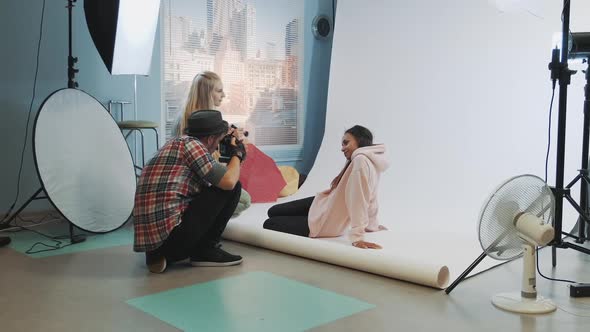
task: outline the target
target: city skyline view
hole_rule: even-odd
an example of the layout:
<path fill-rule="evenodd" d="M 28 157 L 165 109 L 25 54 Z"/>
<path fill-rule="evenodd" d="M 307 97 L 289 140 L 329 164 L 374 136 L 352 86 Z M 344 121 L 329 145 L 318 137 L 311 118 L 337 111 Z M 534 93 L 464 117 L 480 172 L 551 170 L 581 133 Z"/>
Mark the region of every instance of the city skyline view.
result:
<path fill-rule="evenodd" d="M 298 144 L 299 72 L 302 48 L 300 23 L 304 5 L 295 1 L 243 0 L 168 0 L 165 7 L 164 28 L 164 69 L 166 96 L 166 133 L 168 138 L 178 113 L 182 111 L 193 77 L 200 71 L 209 70 L 218 73 L 222 79 L 226 96 L 220 110 L 229 121 L 245 128 L 251 133 L 250 140 L 259 145 L 273 145 Z M 280 3 L 288 3 L 286 7 L 279 7 Z M 257 5 L 263 5 L 261 10 Z"/>
<path fill-rule="evenodd" d="M 276 27 L 283 25 L 297 16 L 297 11 L 302 11 L 302 7 L 297 0 L 245 0 L 239 2 L 251 4 L 256 10 L 256 16 L 263 19 L 257 19 L 257 24 L 259 32 L 256 37 L 256 45 L 263 45 L 267 42 L 273 42 L 277 43 L 277 48 L 284 48 L 283 32 L 276 30 Z M 167 6 L 170 6 L 172 16 L 184 17 L 192 20 L 196 31 L 207 30 L 207 0 L 167 0 Z"/>

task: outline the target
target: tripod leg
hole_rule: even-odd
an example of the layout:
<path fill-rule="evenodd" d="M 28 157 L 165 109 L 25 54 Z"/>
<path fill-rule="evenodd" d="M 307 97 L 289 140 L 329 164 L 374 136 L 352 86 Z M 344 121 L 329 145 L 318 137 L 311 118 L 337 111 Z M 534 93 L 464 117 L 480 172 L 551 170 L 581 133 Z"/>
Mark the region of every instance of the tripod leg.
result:
<path fill-rule="evenodd" d="M 579 173 L 584 176 L 584 180 L 588 180 L 588 160 L 590 141 L 590 66 L 590 57 L 586 58 L 588 65 L 585 74 L 586 83 L 584 89 L 585 92 L 584 109 L 582 153 L 582 168 Z M 588 214 L 588 203 L 587 199 L 588 191 L 588 182 L 582 180 L 580 194 L 580 204 L 586 218 L 586 220 L 582 220 L 578 221 L 578 233 L 579 239 L 575 242 L 584 243 L 587 238 L 586 235 L 586 223 Z"/>
<path fill-rule="evenodd" d="M 70 239 L 70 243 L 73 244 L 74 244 L 86 241 L 86 236 L 82 234 L 76 235 L 74 235 L 74 232 L 73 225 L 70 221 L 69 225 Z"/>
<path fill-rule="evenodd" d="M 12 222 L 20 213 L 22 211 L 34 200 L 35 200 L 37 195 L 43 191 L 43 188 L 39 188 L 19 209 L 9 218 L 6 221 L 0 222 L 0 229 L 7 228 L 9 227 L 10 222 Z"/>
<path fill-rule="evenodd" d="M 590 255 L 590 249 L 567 242 L 564 242 L 564 247 L 574 249 L 583 253 Z"/>
<path fill-rule="evenodd" d="M 486 253 L 484 251 L 463 273 L 448 287 L 445 290 L 446 294 L 449 294 L 466 276 L 486 257 Z"/>
<path fill-rule="evenodd" d="M 557 262 L 556 251 L 556 246 L 554 246 L 556 245 L 552 246 L 552 266 L 555 267 L 556 267 Z"/>

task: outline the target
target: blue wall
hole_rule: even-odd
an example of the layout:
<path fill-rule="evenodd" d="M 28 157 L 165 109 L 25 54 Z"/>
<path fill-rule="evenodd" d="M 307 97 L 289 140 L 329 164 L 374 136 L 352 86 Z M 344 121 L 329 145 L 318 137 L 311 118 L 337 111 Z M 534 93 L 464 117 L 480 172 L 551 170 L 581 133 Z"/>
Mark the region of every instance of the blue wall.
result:
<path fill-rule="evenodd" d="M 42 0 L 1 0 L 0 5 L 0 39 L 3 43 L 0 59 L 0 108 L 2 116 L 0 123 L 0 201 L 0 214 L 4 214 L 12 203 L 16 194 L 17 178 L 29 107 L 31 101 L 41 14 Z M 36 93 L 33 102 L 26 148 L 24 155 L 18 206 L 26 201 L 40 186 L 33 160 L 31 141 L 33 124 L 38 108 L 45 98 L 54 91 L 67 86 L 67 0 L 46 0 Z M 306 111 L 304 141 L 304 155 L 306 159 L 292 164 L 302 173 L 307 173 L 312 166 L 323 137 L 332 40 L 321 41 L 314 39 L 311 30 L 312 19 L 320 13 L 332 17 L 332 0 L 305 0 L 305 65 L 303 77 L 303 92 L 306 97 Z M 76 77 L 79 87 L 105 104 L 112 99 L 121 99 L 133 101 L 133 78 L 129 76 L 110 76 L 93 44 L 87 29 L 84 17 L 83 0 L 78 0 L 74 9 L 73 31 L 73 55 L 79 58 L 77 67 L 80 71 Z M 161 69 L 160 38 L 157 32 L 152 62 L 151 75 L 147 77 L 138 77 L 138 108 L 139 118 L 157 122 L 161 120 Z M 35 201 L 28 210 L 41 210 L 49 208 L 47 201 Z M 148 134 L 147 152 L 153 151 L 155 143 Z M 125 115 L 132 116 L 134 107 L 129 105 Z"/>
<path fill-rule="evenodd" d="M 304 48 L 305 54 L 303 80 L 302 86 L 306 102 L 306 116 L 305 121 L 303 151 L 304 160 L 298 162 L 293 165 L 300 173 L 307 174 L 312 167 L 323 137 L 325 124 L 328 87 L 332 45 L 332 37 L 326 40 L 318 40 L 314 38 L 311 28 L 313 20 L 316 15 L 325 15 L 333 19 L 333 0 L 306 0 L 305 5 L 304 32 L 305 47 Z"/>
<path fill-rule="evenodd" d="M 0 36 L 3 44 L 0 56 L 0 108 L 2 116 L 0 123 L 0 155 L 2 155 L 0 166 L 0 212 L 2 216 L 12 203 L 16 194 L 16 188 L 21 152 L 24 140 L 29 104 L 31 102 L 42 4 L 43 0 L 2 0 L 0 4 L 0 21 L 2 25 Z M 67 16 L 66 1 L 46 0 L 36 93 L 30 117 L 29 132 L 24 158 L 18 206 L 26 201 L 40 186 L 34 165 L 31 146 L 33 122 L 39 106 L 48 95 L 56 90 L 67 86 Z M 109 74 L 91 40 L 84 18 L 83 1 L 77 1 L 74 11 L 73 30 L 73 55 L 79 57 L 77 80 L 80 88 L 104 103 L 111 99 L 120 99 L 133 100 L 133 77 L 116 77 Z M 138 77 L 138 108 L 142 119 L 160 122 L 160 50 L 159 35 L 156 40 L 152 65 L 152 74 L 148 77 Z M 31 210 L 46 209 L 50 205 L 45 201 L 39 201 L 31 205 Z M 132 105 L 126 113 L 132 116 Z"/>

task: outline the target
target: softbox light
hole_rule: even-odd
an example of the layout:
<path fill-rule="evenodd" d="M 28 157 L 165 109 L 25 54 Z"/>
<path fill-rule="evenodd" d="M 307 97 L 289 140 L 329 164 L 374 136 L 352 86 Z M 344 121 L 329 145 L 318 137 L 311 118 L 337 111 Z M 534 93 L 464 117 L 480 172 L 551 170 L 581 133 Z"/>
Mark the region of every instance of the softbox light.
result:
<path fill-rule="evenodd" d="M 129 149 L 117 125 L 103 105 L 93 97 L 78 89 L 61 89 L 50 95 L 43 103 L 35 120 L 33 138 L 33 144 L 35 163 L 40 180 L 49 200 L 64 217 L 74 225 L 86 231 L 97 233 L 104 233 L 115 230 L 124 224 L 130 217 L 133 209 L 136 183 L 134 167 Z"/>
<path fill-rule="evenodd" d="M 160 0 L 84 0 L 84 8 L 87 25 L 91 36 L 98 51 L 109 72 L 113 75 L 131 74 L 136 75 L 148 75 L 149 73 L 160 5 Z"/>
<path fill-rule="evenodd" d="M 570 48 L 569 58 L 586 58 L 590 57 L 590 32 L 580 32 L 576 33 L 571 33 L 570 36 L 571 41 L 570 42 Z"/>

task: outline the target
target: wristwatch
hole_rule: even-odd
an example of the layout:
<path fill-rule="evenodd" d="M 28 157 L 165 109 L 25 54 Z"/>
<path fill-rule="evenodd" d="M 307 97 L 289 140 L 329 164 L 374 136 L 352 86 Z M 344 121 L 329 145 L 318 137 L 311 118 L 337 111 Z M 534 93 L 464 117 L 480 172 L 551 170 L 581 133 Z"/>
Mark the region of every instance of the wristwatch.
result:
<path fill-rule="evenodd" d="M 243 160 L 243 152 L 239 150 L 235 150 L 232 156 L 235 156 L 239 158 L 240 162 L 244 161 Z"/>

